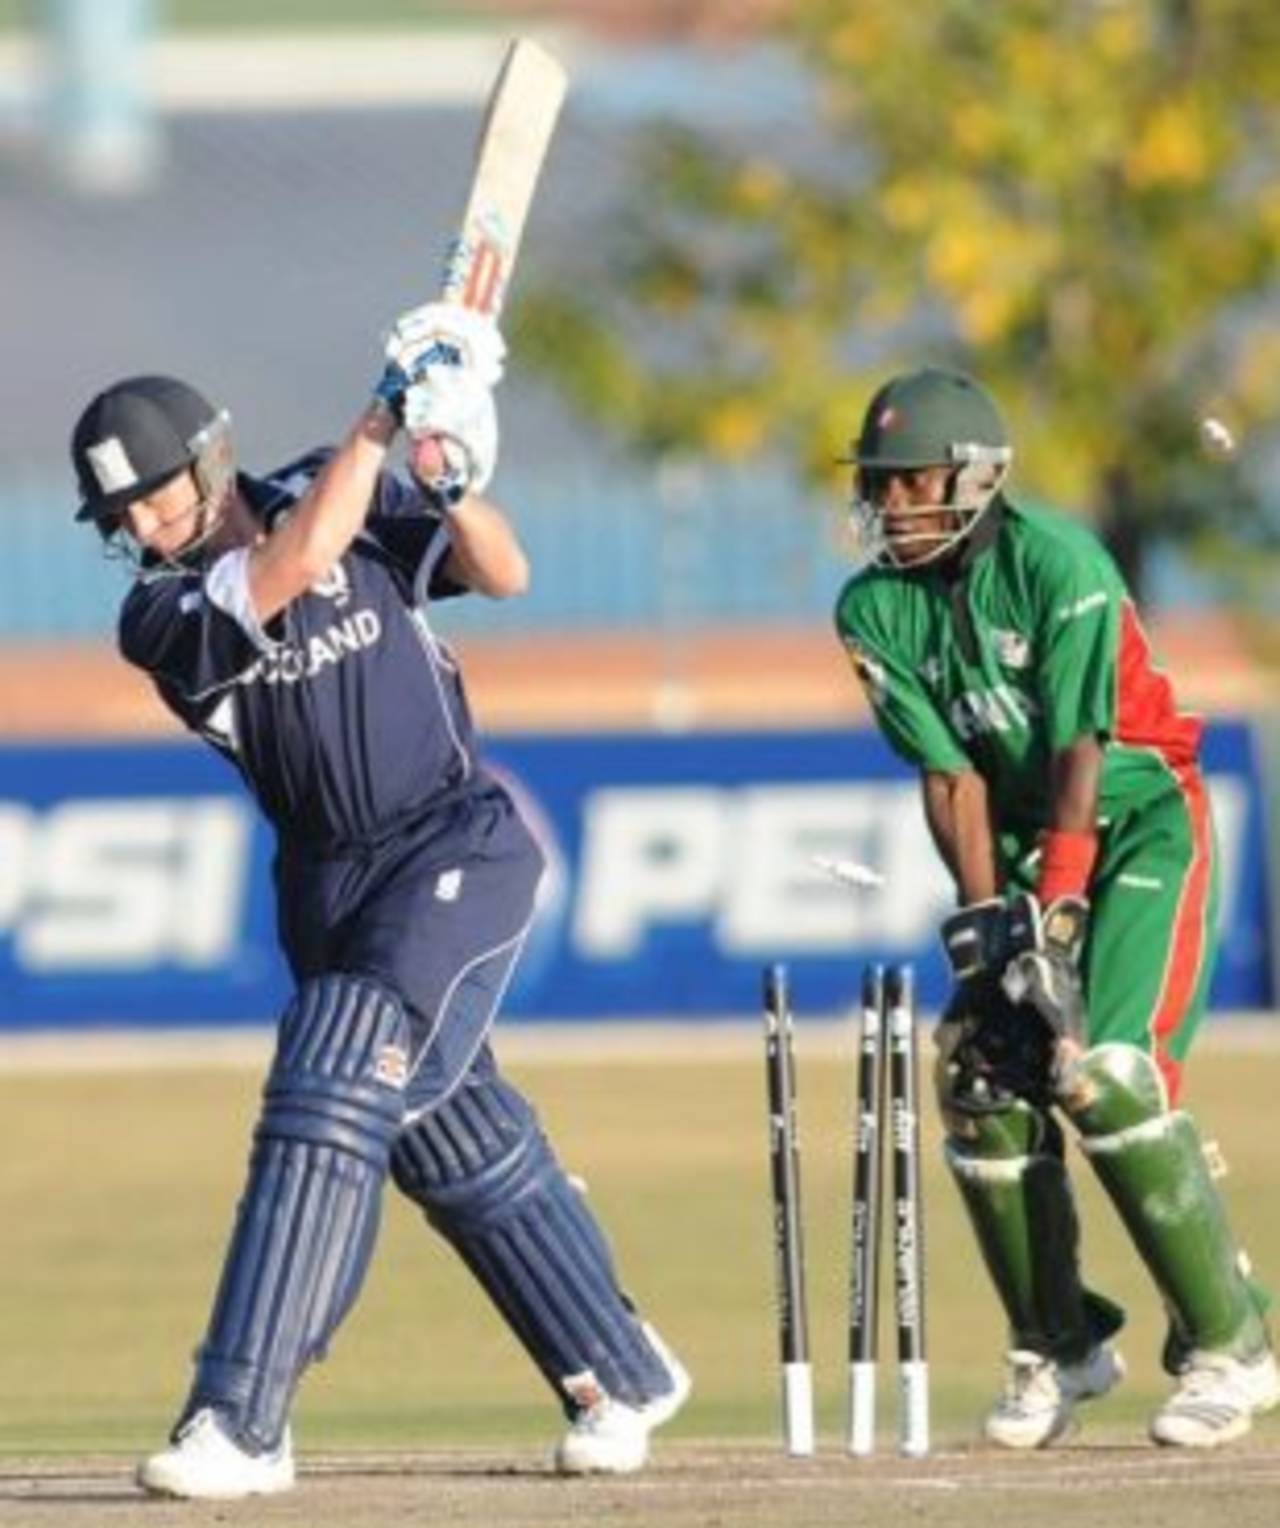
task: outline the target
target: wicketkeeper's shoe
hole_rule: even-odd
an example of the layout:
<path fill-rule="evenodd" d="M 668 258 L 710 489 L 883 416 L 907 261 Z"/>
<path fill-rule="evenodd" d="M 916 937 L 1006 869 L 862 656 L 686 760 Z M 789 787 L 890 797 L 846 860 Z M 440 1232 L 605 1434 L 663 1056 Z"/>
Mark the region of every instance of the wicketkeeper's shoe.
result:
<path fill-rule="evenodd" d="M 1049 1446 L 1070 1429 L 1076 1404 L 1107 1394 L 1126 1373 L 1122 1356 L 1107 1344 L 1098 1344 L 1078 1363 L 1060 1363 L 1038 1353 L 1015 1349 L 1007 1355 L 1009 1374 L 1005 1389 L 985 1421 L 985 1435 L 989 1440 L 1006 1448 L 1029 1449 Z"/>
<path fill-rule="evenodd" d="M 556 1450 L 555 1467 L 560 1473 L 569 1475 L 633 1473 L 647 1462 L 650 1433 L 675 1415 L 691 1392 L 691 1376 L 647 1323 L 643 1330 L 671 1376 L 671 1390 L 640 1405 L 628 1405 L 604 1395 L 577 1415 Z"/>
<path fill-rule="evenodd" d="M 137 1468 L 136 1482 L 151 1495 L 188 1499 L 228 1500 L 284 1492 L 294 1487 L 295 1475 L 289 1431 L 274 1452 L 256 1455 L 245 1451 L 229 1436 L 213 1409 L 204 1407 L 182 1425 L 168 1448 L 145 1459 Z"/>
<path fill-rule="evenodd" d="M 1193 1352 L 1179 1380 L 1178 1389 L 1152 1419 L 1149 1433 L 1156 1443 L 1173 1446 L 1212 1448 L 1231 1441 L 1250 1431 L 1253 1415 L 1273 1409 L 1280 1401 L 1280 1372 L 1270 1351 L 1248 1362 L 1220 1353 Z"/>

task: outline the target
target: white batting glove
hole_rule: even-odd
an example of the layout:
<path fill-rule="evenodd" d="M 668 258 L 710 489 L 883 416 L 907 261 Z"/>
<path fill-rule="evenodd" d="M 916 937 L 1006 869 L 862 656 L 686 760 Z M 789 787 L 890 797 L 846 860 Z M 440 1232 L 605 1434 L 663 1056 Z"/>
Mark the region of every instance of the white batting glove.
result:
<path fill-rule="evenodd" d="M 384 353 L 388 365 L 399 369 L 410 384 L 419 381 L 428 369 L 437 366 L 451 366 L 468 371 L 487 387 L 496 386 L 503 376 L 506 346 L 496 324 L 489 318 L 454 303 L 433 302 L 408 310 L 397 319 L 385 338 Z"/>
<path fill-rule="evenodd" d="M 449 509 L 469 492 L 482 492 L 494 475 L 498 446 L 498 423 L 492 392 L 471 371 L 448 365 L 432 365 L 404 392 L 402 404 L 404 426 L 413 441 L 433 436 L 441 442 L 441 462 L 430 474 L 422 472 L 420 454 L 410 451 L 417 479 L 430 499 L 440 508 Z"/>

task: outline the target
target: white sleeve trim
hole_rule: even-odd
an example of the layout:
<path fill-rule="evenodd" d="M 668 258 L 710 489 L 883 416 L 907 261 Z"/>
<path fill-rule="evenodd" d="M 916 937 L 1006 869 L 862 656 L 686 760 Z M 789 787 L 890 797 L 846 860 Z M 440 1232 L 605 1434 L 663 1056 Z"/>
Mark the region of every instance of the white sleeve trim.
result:
<path fill-rule="evenodd" d="M 254 607 L 248 583 L 249 547 L 238 547 L 224 554 L 209 568 L 204 579 L 204 589 L 211 603 L 233 619 L 260 652 L 269 653 L 277 651 L 283 644 L 266 633 Z"/>

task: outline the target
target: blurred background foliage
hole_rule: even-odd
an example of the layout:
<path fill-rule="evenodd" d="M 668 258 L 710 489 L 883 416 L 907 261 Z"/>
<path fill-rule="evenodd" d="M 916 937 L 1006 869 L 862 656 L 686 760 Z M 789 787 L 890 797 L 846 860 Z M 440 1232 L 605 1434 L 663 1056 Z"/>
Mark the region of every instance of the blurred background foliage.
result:
<path fill-rule="evenodd" d="M 935 359 L 978 373 L 1000 398 L 1015 430 L 1017 488 L 1092 514 L 1140 595 L 1151 549 L 1173 540 L 1252 601 L 1273 599 L 1280 520 L 1275 503 L 1280 359 L 1280 5 L 1268 0 L 946 0 L 905 6 L 897 0 L 793 0 L 773 20 L 777 40 L 806 64 L 830 151 L 820 165 L 787 162 L 787 141 L 743 152 L 705 131 L 669 126 L 647 132 L 636 149 L 637 187 L 608 233 L 520 306 L 516 344 L 587 416 L 642 456 L 696 455 L 739 464 L 768 459 L 790 462 L 808 488 L 828 480 L 873 387 L 887 372 Z M 1243 448 L 1232 457 L 1206 451 L 1200 424 L 1209 415 L 1225 421 Z"/>
<path fill-rule="evenodd" d="M 130 192 L 86 190 L 62 77 L 56 26 L 73 0 L 0 0 L 0 195 L 5 201 L 5 332 L 27 363 L 0 413 L 0 509 L 8 550 L 0 634 L 59 637 L 108 630 L 116 585 L 76 553 L 50 554 L 63 494 L 66 401 L 143 358 L 160 370 L 198 356 L 202 381 L 235 401 L 247 461 L 346 417 L 352 376 L 368 364 L 370 316 L 421 291 L 423 231 L 447 229 L 460 201 L 484 80 L 461 97 L 454 45 L 498 48 L 505 33 L 549 23 L 572 68 L 573 90 L 537 199 L 508 334 L 519 360 L 504 391 L 503 454 L 542 573 L 531 601 L 463 617 L 478 626 L 694 625 L 822 620 L 848 552 L 835 467 L 872 389 L 888 372 L 931 359 L 978 372 L 1003 401 L 1019 451 L 1013 491 L 1093 515 L 1154 614 L 1233 604 L 1280 662 L 1280 263 L 1280 6 L 1273 0 L 930 0 L 528 0 L 110 0 L 147 20 L 156 98 L 141 101 L 155 170 Z M 211 88 L 240 74 L 202 53 L 217 32 L 240 39 L 250 91 L 211 102 Z M 1207 416 L 1224 418 L 1242 445 L 1235 459 L 1205 454 L 1199 427 Z M 78 299 L 94 320 L 51 340 L 38 315 Z M 76 591 L 43 571 L 64 561 L 84 574 Z M 306 391 L 271 384 L 281 366 L 310 376 Z M 626 551 L 596 556 L 598 536 Z M 368 94 L 383 66 L 385 96 Z"/>

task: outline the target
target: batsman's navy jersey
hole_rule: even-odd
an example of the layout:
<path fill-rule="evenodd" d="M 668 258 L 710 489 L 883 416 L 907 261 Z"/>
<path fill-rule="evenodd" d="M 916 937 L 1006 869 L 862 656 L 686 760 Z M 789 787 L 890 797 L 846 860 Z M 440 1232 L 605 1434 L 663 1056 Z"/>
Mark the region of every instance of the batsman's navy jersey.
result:
<path fill-rule="evenodd" d="M 248 547 L 230 551 L 205 569 L 145 573 L 124 603 L 119 634 L 123 656 L 151 675 L 163 699 L 184 723 L 232 759 L 283 838 L 318 848 L 383 839 L 402 821 L 414 819 L 468 790 L 478 773 L 471 720 L 455 659 L 427 623 L 425 602 L 463 592 L 441 570 L 450 542 L 441 520 L 416 489 L 391 473 L 382 474 L 363 530 L 334 569 L 263 628 L 255 616 L 247 585 Z M 267 530 L 289 512 L 329 455 L 320 450 L 263 480 L 240 479 L 241 491 Z"/>
<path fill-rule="evenodd" d="M 150 674 L 164 700 L 183 722 L 232 759 L 279 834 L 275 871 L 280 935 L 296 981 L 335 971 L 368 973 L 395 988 L 409 1007 L 418 1046 L 409 1099 L 419 1108 L 445 1097 L 484 1050 L 486 1035 L 531 921 L 543 857 L 507 791 L 480 766 L 460 675 L 448 647 L 432 633 L 424 611 L 427 600 L 464 593 L 442 570 L 451 540 L 416 488 L 390 473 L 381 475 L 364 529 L 330 573 L 261 628 L 249 597 L 246 547 L 230 551 L 203 569 L 154 571 L 139 579 L 121 611 L 120 643 L 125 657 Z M 291 510 L 327 457 L 321 451 L 261 481 L 241 479 L 240 490 L 267 529 Z"/>

